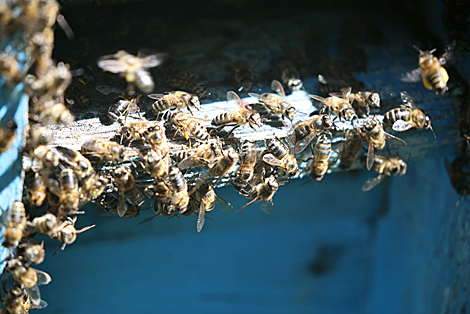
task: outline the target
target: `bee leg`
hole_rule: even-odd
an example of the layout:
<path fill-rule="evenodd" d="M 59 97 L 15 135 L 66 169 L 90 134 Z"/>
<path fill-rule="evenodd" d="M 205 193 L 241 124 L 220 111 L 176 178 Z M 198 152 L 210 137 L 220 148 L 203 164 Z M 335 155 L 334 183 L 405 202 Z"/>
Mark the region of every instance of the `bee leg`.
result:
<path fill-rule="evenodd" d="M 224 139 L 227 139 L 234 131 L 236 129 L 241 126 L 237 124 L 237 125 L 234 126 L 229 132 L 225 137 L 224 135 Z"/>

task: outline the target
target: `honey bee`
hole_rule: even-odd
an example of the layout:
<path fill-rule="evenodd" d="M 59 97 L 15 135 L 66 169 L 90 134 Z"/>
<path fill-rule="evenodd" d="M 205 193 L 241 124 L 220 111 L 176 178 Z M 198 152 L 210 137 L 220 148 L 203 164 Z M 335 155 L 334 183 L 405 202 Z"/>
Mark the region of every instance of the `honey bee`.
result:
<path fill-rule="evenodd" d="M 127 202 L 128 202 L 134 205 L 140 206 L 144 203 L 145 199 L 143 194 L 135 184 L 134 177 L 131 173 L 131 169 L 126 166 L 122 166 L 115 169 L 114 172 L 115 183 L 118 190 L 119 198 L 119 203 L 117 208 L 117 212 L 120 217 L 124 216 L 127 210 Z"/>
<path fill-rule="evenodd" d="M 26 192 L 26 198 L 31 205 L 37 207 L 41 206 L 44 202 L 46 198 L 47 194 L 47 187 L 45 182 L 41 175 L 37 172 L 30 170 L 25 173 L 25 180 L 24 180 Z"/>
<path fill-rule="evenodd" d="M 110 182 L 107 178 L 97 174 L 93 172 L 88 176 L 82 179 L 82 184 L 79 189 L 80 198 L 81 204 L 87 203 L 91 200 L 96 198 L 102 194 L 106 188 L 106 185 Z"/>
<path fill-rule="evenodd" d="M 327 132 L 334 127 L 334 123 L 330 116 L 326 114 L 320 115 L 315 115 L 311 118 L 307 120 L 297 121 L 292 127 L 293 132 L 295 137 L 295 153 L 301 153 L 309 144 L 313 139 L 318 136 L 322 133 Z"/>
<path fill-rule="evenodd" d="M 357 153 L 361 147 L 362 141 L 358 128 L 354 128 L 346 131 L 345 140 L 342 148 L 339 155 L 340 162 L 338 167 L 342 170 L 349 170 L 355 160 Z"/>
<path fill-rule="evenodd" d="M 145 164 L 145 170 L 150 173 L 151 176 L 156 180 L 163 179 L 167 177 L 169 172 L 170 162 L 170 158 L 168 152 L 164 155 L 153 150 L 151 150 L 143 157 Z"/>
<path fill-rule="evenodd" d="M 364 119 L 362 130 L 362 136 L 367 139 L 368 143 L 368 152 L 366 164 L 367 169 L 370 170 L 374 162 L 375 158 L 374 152 L 383 149 L 385 146 L 387 140 L 392 144 L 397 147 L 402 147 L 406 146 L 406 142 L 384 131 L 382 124 L 376 117 L 372 118 L 368 118 Z"/>
<path fill-rule="evenodd" d="M 31 223 L 28 223 L 27 226 L 25 236 L 33 237 L 38 233 L 40 233 L 51 238 L 56 238 L 56 231 L 59 226 L 59 222 L 56 216 L 52 213 L 48 213 L 42 216 L 34 218 Z"/>
<path fill-rule="evenodd" d="M 40 111 L 38 118 L 41 123 L 46 126 L 58 124 L 67 125 L 71 124 L 74 120 L 74 117 L 70 111 L 66 108 L 64 104 L 60 103 L 55 103 L 51 101 L 44 109 Z"/>
<path fill-rule="evenodd" d="M 119 199 L 112 194 L 107 193 L 96 203 L 101 206 L 107 212 L 113 216 L 118 216 L 117 209 L 119 205 Z M 141 207 L 137 205 L 132 204 L 127 201 L 126 202 L 127 209 L 123 217 L 122 218 L 128 219 L 129 218 L 137 217 L 140 213 L 141 211 Z"/>
<path fill-rule="evenodd" d="M 121 143 L 128 143 L 128 145 L 135 141 L 139 141 L 144 139 L 144 132 L 150 127 L 156 124 L 145 121 L 135 121 L 137 122 L 132 122 L 125 125 L 120 129 L 119 133 L 121 136 Z"/>
<path fill-rule="evenodd" d="M 10 250 L 18 246 L 19 243 L 25 232 L 26 224 L 26 215 L 25 208 L 23 203 L 19 201 L 15 201 L 11 206 L 7 212 L 3 214 L 3 224 L 5 227 L 3 234 L 4 240 L 2 245 Z"/>
<path fill-rule="evenodd" d="M 119 99 L 109 106 L 107 113 L 107 117 L 109 121 L 113 123 L 118 121 L 122 122 L 121 118 L 124 116 L 125 117 L 135 112 L 139 112 L 139 108 L 137 104 L 137 102 L 135 98 L 134 98 L 130 101 L 126 99 Z"/>
<path fill-rule="evenodd" d="M 313 180 L 320 181 L 323 177 L 326 172 L 327 172 L 329 164 L 328 162 L 331 152 L 331 142 L 329 138 L 323 133 L 318 139 L 313 149 L 313 160 L 309 162 L 307 167 L 309 171 L 309 177 Z"/>
<path fill-rule="evenodd" d="M 49 185 L 48 187 L 51 193 L 58 197 L 61 209 L 65 209 L 69 213 L 77 213 L 79 205 L 80 200 L 79 187 L 77 177 L 72 169 L 66 169 L 62 170 L 60 174 L 59 181 L 51 179 L 49 181 Z"/>
<path fill-rule="evenodd" d="M 460 196 L 470 195 L 470 173 L 467 168 L 468 162 L 468 157 L 464 156 L 459 156 L 451 163 L 449 160 L 445 159 L 446 168 L 448 172 L 452 186 Z"/>
<path fill-rule="evenodd" d="M 25 314 L 29 313 L 29 309 L 43 309 L 47 307 L 47 302 L 41 300 L 36 304 L 31 304 L 31 300 L 29 296 L 24 292 L 23 288 L 19 285 L 14 285 L 9 289 L 7 294 L 4 300 L 2 300 L 4 307 L 2 313 L 6 313 L 10 314 L 14 313 L 21 314 Z"/>
<path fill-rule="evenodd" d="M 183 133 L 186 140 L 190 139 L 189 138 L 189 134 L 193 135 L 196 138 L 202 141 L 206 141 L 210 138 L 209 134 L 205 128 L 195 119 L 186 114 L 182 112 L 176 112 L 171 114 L 169 118 L 172 124 L 176 127 L 177 131 L 179 131 Z"/>
<path fill-rule="evenodd" d="M 161 53 L 144 56 L 140 51 L 136 57 L 123 50 L 121 50 L 112 55 L 102 56 L 98 62 L 98 66 L 105 71 L 116 73 L 120 73 L 121 76 L 124 77 L 129 84 L 132 91 L 134 84 L 144 93 L 151 93 L 154 89 L 154 82 L 152 77 L 146 69 L 155 67 L 162 63 L 166 55 Z"/>
<path fill-rule="evenodd" d="M 279 186 L 279 184 L 274 176 L 269 176 L 271 177 L 266 178 L 260 183 L 255 186 L 252 193 L 249 195 L 250 201 L 237 211 L 237 212 L 252 204 L 256 202 L 262 202 L 261 208 L 265 213 L 270 214 L 274 211 L 274 206 L 272 198 L 277 191 Z"/>
<path fill-rule="evenodd" d="M 187 188 L 187 183 L 178 167 L 170 166 L 170 170 L 168 178 L 169 185 L 172 191 L 172 195 L 168 203 L 171 205 L 175 206 L 177 213 L 183 213 L 187 210 L 189 202 L 189 196 Z"/>
<path fill-rule="evenodd" d="M 303 83 L 300 77 L 298 72 L 290 62 L 285 58 L 277 58 L 272 60 L 272 62 L 278 69 L 281 74 L 281 79 L 285 86 L 286 86 L 292 91 L 300 90 L 303 87 Z"/>
<path fill-rule="evenodd" d="M 201 108 L 198 96 L 182 91 L 175 91 L 164 94 L 149 94 L 148 97 L 157 101 L 150 107 L 156 115 L 163 111 L 171 109 L 180 109 L 187 108 L 190 113 L 191 111 L 191 106 L 198 110 L 201 110 Z"/>
<path fill-rule="evenodd" d="M 216 142 L 203 143 L 197 146 L 196 150 L 184 150 L 179 152 L 173 156 L 177 164 L 178 168 L 182 170 L 186 169 L 195 165 L 208 165 L 218 157 L 222 155 L 222 148 L 220 143 L 217 138 Z"/>
<path fill-rule="evenodd" d="M 219 177 L 213 186 L 216 187 L 224 176 L 228 173 L 233 170 L 236 165 L 238 161 L 239 157 L 235 150 L 230 146 L 225 150 L 223 150 L 221 155 L 214 161 L 214 165 L 210 168 L 209 173 L 212 177 Z"/>
<path fill-rule="evenodd" d="M 249 66 L 248 62 L 247 62 L 243 60 L 239 60 L 234 63 L 232 67 L 235 73 L 235 80 L 237 84 L 237 89 L 238 93 L 243 91 L 248 92 L 253 88 L 255 79 L 254 73 L 252 67 Z"/>
<path fill-rule="evenodd" d="M 352 93 L 352 88 L 350 87 L 341 89 L 341 94 L 339 95 L 336 93 L 330 93 L 331 96 L 341 96 L 349 102 L 349 103 L 354 104 L 365 111 L 367 117 L 370 113 L 370 107 L 380 107 L 380 95 L 376 92 L 371 91 L 367 90 L 358 91 L 357 93 Z"/>
<path fill-rule="evenodd" d="M 25 75 L 21 70 L 17 59 L 11 52 L 9 53 L 4 51 L 0 53 L 0 72 L 2 76 L 6 81 L 9 86 L 14 86 L 22 81 Z"/>
<path fill-rule="evenodd" d="M 165 127 L 160 123 L 156 123 L 143 131 L 143 137 L 147 143 L 151 146 L 154 151 L 158 152 L 162 155 L 167 155 L 169 152 L 168 142 L 165 131 Z"/>
<path fill-rule="evenodd" d="M 26 140 L 26 144 L 23 151 L 31 151 L 35 148 L 41 145 L 46 145 L 51 142 L 53 138 L 53 134 L 50 129 L 46 127 L 39 124 L 33 124 L 28 126 L 28 131 Z"/>
<path fill-rule="evenodd" d="M 401 94 L 402 106 L 399 108 L 392 109 L 385 113 L 383 122 L 388 125 L 391 125 L 393 130 L 399 132 L 405 131 L 411 128 L 418 128 L 429 129 L 433 132 L 434 138 L 435 135 L 431 125 L 431 121 L 429 116 L 424 114 L 424 112 L 418 109 L 414 101 L 411 97 L 406 91 L 402 91 Z"/>
<path fill-rule="evenodd" d="M 232 182 L 232 183 L 238 187 L 242 187 L 246 186 L 253 176 L 255 168 L 256 163 L 258 159 L 258 151 L 254 147 L 253 143 L 246 140 L 242 142 L 241 147 L 241 152 L 239 156 L 241 161 L 241 164 L 235 173 L 235 177 Z"/>
<path fill-rule="evenodd" d="M 351 121 L 358 118 L 354 109 L 350 103 L 348 99 L 342 97 L 332 96 L 325 98 L 315 95 L 307 95 L 315 100 L 319 101 L 324 105 L 320 112 L 323 113 L 333 114 L 341 120 Z M 352 88 L 348 88 L 346 93 L 350 92 Z"/>
<path fill-rule="evenodd" d="M 227 111 L 213 118 L 212 124 L 218 127 L 233 126 L 232 130 L 228 133 L 230 134 L 237 128 L 248 124 L 251 128 L 255 130 L 255 126 L 262 127 L 262 123 L 260 115 L 258 112 L 247 109 L 242 103 L 240 98 L 236 93 L 232 91 L 227 91 L 227 102 L 234 102 L 240 109 L 237 111 Z"/>
<path fill-rule="evenodd" d="M 55 231 L 55 237 L 63 244 L 54 252 L 53 256 L 60 250 L 64 250 L 66 246 L 71 244 L 75 242 L 78 234 L 82 233 L 96 226 L 94 225 L 88 226 L 76 231 L 75 224 L 77 217 L 73 218 L 67 217 L 67 220 L 62 222 L 62 223 Z"/>
<path fill-rule="evenodd" d="M 61 146 L 56 146 L 54 149 L 60 153 L 61 160 L 65 162 L 72 167 L 75 172 L 80 179 L 83 179 L 88 177 L 94 173 L 93 167 L 90 161 L 86 158 L 79 152 L 76 150 Z"/>
<path fill-rule="evenodd" d="M 43 271 L 38 270 L 33 268 L 29 266 L 25 266 L 21 260 L 17 258 L 8 260 L 6 265 L 5 270 L 10 273 L 15 281 L 28 291 L 28 295 L 31 300 L 32 304 L 36 305 L 40 305 L 41 301 L 40 292 L 38 286 L 43 285 L 50 283 L 51 279 L 50 275 Z"/>
<path fill-rule="evenodd" d="M 27 267 L 31 264 L 39 264 L 43 262 L 45 257 L 44 242 L 44 240 L 40 245 L 36 242 L 31 240 L 31 241 L 24 243 L 20 244 L 18 248 L 18 254 L 25 263 L 26 268 Z"/>
<path fill-rule="evenodd" d="M 122 160 L 124 155 L 123 147 L 119 144 L 115 142 L 107 140 L 101 139 L 93 139 L 83 143 L 80 151 L 82 155 L 92 161 L 97 160 L 101 162 L 104 160 L 115 162 L 118 162 Z"/>
<path fill-rule="evenodd" d="M 46 59 L 44 65 L 36 69 L 36 73 L 39 73 L 38 78 L 31 74 L 26 75 L 24 82 L 30 93 L 39 97 L 37 104 L 41 107 L 43 105 L 45 100 L 52 99 L 54 95 L 58 95 L 63 94 L 67 87 L 72 82 L 72 76 L 69 70 L 69 65 L 62 62 L 59 62 L 56 66 L 51 59 Z M 43 110 L 34 110 L 37 112 Z M 38 60 L 42 60 L 41 56 Z"/>
<path fill-rule="evenodd" d="M 290 177 L 294 177 L 298 175 L 300 171 L 296 160 L 292 151 L 293 147 L 293 135 L 285 137 L 288 143 L 287 147 L 284 143 L 282 143 L 278 137 L 273 138 L 265 139 L 265 146 L 268 152 L 268 153 L 263 155 L 263 161 L 273 166 L 279 167 Z"/>
<path fill-rule="evenodd" d="M 260 95 L 253 93 L 249 93 L 250 96 L 255 98 L 262 103 L 271 114 L 277 115 L 281 115 L 283 119 L 287 118 L 292 122 L 296 113 L 296 109 L 289 103 L 285 97 L 285 93 L 281 83 L 276 80 L 272 80 L 271 87 L 278 95 L 270 93 L 264 93 Z"/>
<path fill-rule="evenodd" d="M 58 167 L 60 160 L 60 155 L 53 149 L 49 148 L 45 145 L 41 145 L 34 149 L 34 150 L 31 154 L 33 158 L 32 162 L 33 164 L 32 170 L 39 171 L 45 167 L 49 169 L 56 167 Z"/>
<path fill-rule="evenodd" d="M 207 183 L 203 183 L 192 195 L 194 199 L 195 203 L 199 203 L 198 217 L 197 222 L 197 232 L 201 231 L 204 225 L 205 221 L 205 214 L 213 210 L 216 203 L 217 203 L 222 211 L 227 212 L 233 212 L 233 206 L 228 202 L 224 200 L 215 194 L 214 190 Z"/>
<path fill-rule="evenodd" d="M 368 191 L 377 185 L 384 180 L 387 176 L 398 175 L 403 175 L 406 173 L 407 167 L 406 163 L 401 159 L 397 157 L 393 157 L 389 158 L 385 157 L 386 156 L 375 155 L 373 165 L 374 165 L 373 170 L 379 174 L 376 178 L 368 179 L 361 189 L 364 191 Z"/>
<path fill-rule="evenodd" d="M 10 149 L 15 139 L 16 139 L 17 133 L 16 131 L 18 127 L 16 123 L 13 119 L 9 119 L 6 124 L 0 128 L 0 154 L 1 154 Z"/>
<path fill-rule="evenodd" d="M 183 69 L 176 69 L 178 70 L 169 71 L 165 79 L 165 85 L 171 89 L 176 90 L 182 90 L 196 95 L 200 98 L 207 96 L 209 94 L 203 82 L 201 82 L 197 76 Z"/>
<path fill-rule="evenodd" d="M 448 89 L 447 83 L 449 79 L 448 73 L 443 66 L 451 56 L 451 47 L 447 47 L 446 51 L 439 59 L 432 54 L 437 50 L 433 49 L 428 51 L 423 51 L 416 46 L 412 46 L 419 51 L 419 67 L 403 76 L 401 80 L 405 82 L 418 82 L 421 78 L 426 89 L 430 90 L 434 90 L 436 95 L 443 95 Z"/>

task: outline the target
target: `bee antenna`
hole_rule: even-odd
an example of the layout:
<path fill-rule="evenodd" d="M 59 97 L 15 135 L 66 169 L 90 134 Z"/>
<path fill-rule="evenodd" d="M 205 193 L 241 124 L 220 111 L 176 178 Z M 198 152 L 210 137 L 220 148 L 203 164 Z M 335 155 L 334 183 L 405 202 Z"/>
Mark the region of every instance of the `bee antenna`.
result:
<path fill-rule="evenodd" d="M 412 47 L 421 53 L 423 52 L 420 48 L 415 45 L 412 46 Z"/>
<path fill-rule="evenodd" d="M 435 140 L 437 138 L 435 132 L 434 133 L 433 129 L 431 125 L 429 128 L 433 134 Z"/>

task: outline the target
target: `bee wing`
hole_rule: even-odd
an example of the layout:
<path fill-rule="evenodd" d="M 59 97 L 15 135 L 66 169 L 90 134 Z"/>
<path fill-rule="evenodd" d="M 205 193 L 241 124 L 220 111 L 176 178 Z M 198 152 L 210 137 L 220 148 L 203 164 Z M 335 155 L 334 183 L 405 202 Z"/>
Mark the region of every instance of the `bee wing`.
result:
<path fill-rule="evenodd" d="M 374 147 L 371 141 L 369 139 L 368 148 L 368 156 L 367 154 L 366 164 L 367 170 L 370 170 L 372 168 L 375 158 L 374 151 Z"/>
<path fill-rule="evenodd" d="M 126 199 L 124 193 L 120 192 L 119 195 L 119 200 L 117 208 L 117 212 L 118 216 L 123 217 L 125 213 L 127 210 L 127 204 Z"/>
<path fill-rule="evenodd" d="M 36 285 L 34 285 L 34 286 L 28 289 L 28 297 L 29 297 L 32 304 L 35 305 L 39 305 L 41 302 L 41 297 L 39 287 Z"/>
<path fill-rule="evenodd" d="M 282 85 L 279 81 L 275 80 L 273 80 L 271 84 L 271 89 L 277 92 L 281 97 L 286 97 L 284 89 Z"/>
<path fill-rule="evenodd" d="M 287 143 L 287 148 L 288 146 L 289 153 L 293 155 L 295 151 L 295 133 L 293 132 L 289 132 L 291 133 L 288 133 L 285 139 Z"/>
<path fill-rule="evenodd" d="M 273 166 L 275 166 L 282 167 L 283 165 L 275 156 L 270 153 L 263 155 L 263 161 Z"/>
<path fill-rule="evenodd" d="M 124 72 L 128 69 L 127 68 L 126 64 L 122 63 L 121 61 L 110 59 L 102 59 L 100 60 L 99 60 L 97 66 L 106 71 L 114 73 L 119 73 Z"/>
<path fill-rule="evenodd" d="M 263 201 L 261 205 L 261 209 L 267 214 L 271 214 L 274 210 L 274 205 L 272 199 L 265 201 Z"/>
<path fill-rule="evenodd" d="M 115 87 L 113 87 L 105 85 L 99 85 L 95 87 L 96 90 L 102 94 L 107 95 L 114 92 L 114 93 L 118 93 L 118 94 L 122 92 L 121 90 Z"/>
<path fill-rule="evenodd" d="M 308 96 L 313 99 L 323 103 L 325 102 L 325 98 L 322 97 L 317 95 L 313 95 L 309 94 Z"/>
<path fill-rule="evenodd" d="M 227 94 L 227 101 L 229 104 L 234 103 L 239 107 L 244 108 L 245 108 L 242 104 L 240 97 L 234 92 L 232 91 L 228 91 Z"/>
<path fill-rule="evenodd" d="M 39 304 L 32 304 L 30 307 L 30 309 L 43 309 L 47 307 L 48 305 L 48 303 L 46 301 L 42 300 L 40 300 Z"/>
<path fill-rule="evenodd" d="M 249 96 L 255 98 L 255 99 L 260 100 L 262 97 L 262 95 L 254 93 L 248 93 Z"/>
<path fill-rule="evenodd" d="M 417 109 L 417 107 L 414 101 L 410 95 L 405 91 L 403 91 L 400 93 L 401 99 L 403 106 L 413 109 Z"/>
<path fill-rule="evenodd" d="M 187 169 L 191 167 L 200 163 L 202 163 L 208 165 L 210 164 L 210 161 L 196 156 L 191 156 L 184 159 L 179 163 L 178 163 L 177 167 L 181 170 Z"/>
<path fill-rule="evenodd" d="M 203 206 L 201 202 L 201 204 L 199 210 L 199 212 L 197 222 L 197 232 L 200 232 L 202 230 L 205 220 L 205 211 Z"/>
<path fill-rule="evenodd" d="M 403 140 L 386 132 L 384 132 L 384 134 L 386 138 L 390 143 L 396 147 L 403 147 L 407 146 L 407 143 Z"/>
<path fill-rule="evenodd" d="M 369 178 L 365 183 L 362 188 L 363 191 L 368 191 L 372 189 L 372 188 L 376 186 L 383 181 L 386 177 L 386 175 L 383 175 L 381 174 L 374 178 Z"/>
<path fill-rule="evenodd" d="M 404 74 L 402 74 L 400 80 L 403 82 L 411 83 L 415 83 L 420 81 L 422 76 L 422 72 L 420 68 L 417 68 L 413 70 Z"/>
<path fill-rule="evenodd" d="M 398 120 L 397 121 L 396 120 L 392 126 L 392 128 L 394 131 L 401 132 L 405 131 L 413 127 L 413 123 L 409 122 L 411 121 Z"/>
<path fill-rule="evenodd" d="M 309 134 L 304 138 L 297 142 L 296 141 L 295 148 L 295 153 L 298 154 L 302 152 L 306 148 L 316 135 L 316 133 L 314 132 L 312 132 Z"/>
<path fill-rule="evenodd" d="M 147 96 L 152 99 L 157 100 L 159 100 L 163 98 L 164 94 L 148 94 Z"/>
<path fill-rule="evenodd" d="M 342 96 L 341 97 L 345 99 L 345 100 L 349 102 L 349 98 L 352 91 L 352 87 L 347 87 L 349 88 L 345 88 L 341 89 Z"/>
<path fill-rule="evenodd" d="M 167 54 L 165 53 L 156 53 L 158 54 L 154 54 L 143 57 L 141 60 L 142 67 L 146 69 L 155 67 L 162 63 L 165 59 L 167 56 Z M 140 53 L 140 51 L 138 55 L 139 57 Z"/>
<path fill-rule="evenodd" d="M 450 45 L 446 47 L 446 50 L 444 54 L 443 53 L 439 59 L 439 61 L 441 65 L 445 65 L 449 59 L 450 60 L 452 57 L 452 47 Z"/>
<path fill-rule="evenodd" d="M 233 206 L 228 202 L 222 198 L 218 196 L 216 196 L 216 202 L 219 206 L 222 211 L 227 212 L 233 212 Z"/>
<path fill-rule="evenodd" d="M 37 278 L 37 285 L 46 285 L 50 283 L 52 279 L 51 278 L 49 274 L 43 271 L 36 269 L 33 270 L 36 272 Z"/>

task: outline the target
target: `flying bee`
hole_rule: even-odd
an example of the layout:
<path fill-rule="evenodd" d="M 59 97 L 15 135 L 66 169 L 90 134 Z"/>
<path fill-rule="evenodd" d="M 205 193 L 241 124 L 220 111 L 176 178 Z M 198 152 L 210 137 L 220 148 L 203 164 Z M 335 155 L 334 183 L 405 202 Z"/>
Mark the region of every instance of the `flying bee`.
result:
<path fill-rule="evenodd" d="M 391 125 L 393 130 L 399 132 L 405 131 L 411 128 L 416 128 L 429 129 L 433 132 L 434 138 L 435 135 L 431 125 L 431 118 L 422 111 L 418 109 L 414 101 L 411 97 L 405 90 L 400 93 L 402 102 L 402 106 L 399 108 L 392 109 L 385 113 L 383 122 L 386 124 Z"/>
<path fill-rule="evenodd" d="M 144 203 L 145 199 L 143 194 L 135 184 L 134 177 L 131 173 L 131 169 L 126 166 L 122 166 L 114 169 L 114 173 L 115 183 L 118 190 L 119 198 L 119 203 L 117 208 L 117 212 L 120 217 L 124 216 L 127 210 L 127 204 L 126 200 L 130 203 L 134 205 L 140 206 Z"/>
<path fill-rule="evenodd" d="M 256 202 L 262 202 L 261 208 L 265 213 L 270 214 L 274 211 L 274 206 L 272 198 L 277 191 L 279 186 L 279 184 L 274 176 L 269 176 L 271 177 L 266 178 L 260 183 L 255 186 L 252 193 L 249 195 L 250 201 L 237 211 L 237 212 L 252 204 Z"/>
<path fill-rule="evenodd" d="M 24 179 L 26 194 L 26 198 L 29 203 L 33 206 L 37 207 L 41 206 L 44 202 L 46 198 L 47 194 L 47 187 L 45 182 L 41 175 L 37 172 L 30 170 L 25 173 L 25 181 Z"/>
<path fill-rule="evenodd" d="M 213 118 L 212 124 L 218 127 L 233 126 L 232 130 L 228 133 L 230 134 L 237 128 L 241 126 L 249 125 L 252 129 L 256 130 L 254 126 L 262 127 L 262 123 L 261 118 L 259 113 L 255 111 L 247 109 L 242 103 L 241 99 L 239 97 L 236 93 L 232 91 L 227 91 L 227 102 L 229 103 L 233 102 L 239 107 L 239 111 L 227 111 Z"/>
<path fill-rule="evenodd" d="M 48 187 L 51 193 L 58 197 L 61 209 L 65 209 L 68 213 L 77 213 L 79 207 L 80 199 L 78 180 L 77 177 L 72 169 L 67 168 L 62 170 L 60 174 L 59 181 L 53 179 L 49 179 L 49 183 Z"/>
<path fill-rule="evenodd" d="M 39 264 L 43 262 L 45 257 L 44 242 L 44 241 L 40 244 L 34 241 L 30 240 L 29 242 L 23 243 L 19 245 L 18 250 L 18 254 L 25 263 L 25 266 L 29 266 L 31 264 Z"/>
<path fill-rule="evenodd" d="M 171 109 L 180 109 L 187 108 L 191 113 L 191 106 L 197 110 L 201 110 L 201 108 L 198 96 L 182 91 L 175 91 L 164 94 L 149 94 L 148 97 L 157 101 L 150 107 L 156 115 L 163 111 Z"/>
<path fill-rule="evenodd" d="M 309 171 L 309 177 L 313 180 L 320 181 L 323 177 L 326 172 L 327 172 L 329 164 L 328 162 L 331 152 L 331 143 L 330 139 L 325 135 L 327 134 L 323 134 L 319 136 L 317 141 L 313 149 L 313 160 L 309 162 L 307 167 Z"/>
<path fill-rule="evenodd" d="M 315 100 L 319 101 L 324 105 L 320 112 L 323 113 L 333 114 L 341 120 L 351 121 L 358 118 L 355 111 L 351 104 L 349 103 L 349 99 L 342 97 L 332 96 L 325 98 L 315 95 L 307 95 Z M 347 91 L 345 89 L 345 93 L 350 93 L 351 89 L 352 88 L 348 88 Z"/>
<path fill-rule="evenodd" d="M 24 264 L 20 259 L 17 258 L 8 260 L 5 269 L 8 273 L 10 273 L 15 281 L 28 291 L 28 295 L 31 300 L 32 304 L 37 305 L 41 304 L 41 300 L 40 293 L 38 286 L 43 285 L 50 283 L 51 279 L 50 275 L 43 271 L 38 270 Z"/>
<path fill-rule="evenodd" d="M 193 198 L 196 204 L 199 203 L 198 217 L 197 222 L 197 232 L 200 232 L 202 230 L 205 220 L 205 214 L 213 210 L 216 203 L 217 203 L 222 211 L 227 212 L 233 212 L 233 207 L 232 205 L 215 194 L 214 190 L 206 183 L 204 183 L 191 195 Z"/>
<path fill-rule="evenodd" d="M 303 87 L 303 83 L 298 72 L 292 64 L 291 64 L 285 57 L 278 58 L 272 59 L 272 62 L 277 68 L 281 74 L 281 80 L 291 91 L 295 91 L 299 90 Z"/>
<path fill-rule="evenodd" d="M 279 167 L 290 177 L 294 177 L 298 175 L 300 171 L 296 160 L 294 156 L 293 147 L 294 149 L 293 140 L 294 135 L 292 134 L 286 137 L 287 145 L 280 141 L 280 139 L 276 137 L 274 138 L 265 139 L 265 147 L 269 153 L 263 155 L 263 161 L 273 166 Z"/>
<path fill-rule="evenodd" d="M 183 133 L 186 140 L 190 139 L 189 138 L 189 134 L 202 141 L 207 141 L 210 137 L 205 127 L 204 127 L 194 118 L 182 112 L 175 112 L 170 115 L 169 119 L 171 123 L 175 126 L 177 130 Z"/>
<path fill-rule="evenodd" d="M 393 157 L 389 158 L 385 157 L 386 156 L 375 155 L 373 165 L 374 165 L 373 170 L 379 174 L 376 178 L 368 179 L 361 189 L 364 191 L 368 191 L 377 185 L 384 180 L 387 176 L 398 175 L 405 175 L 407 168 L 407 164 L 401 159 L 397 157 Z"/>
<path fill-rule="evenodd" d="M 11 206 L 7 212 L 3 214 L 3 224 L 5 227 L 3 234 L 4 240 L 2 244 L 5 248 L 11 249 L 16 248 L 24 235 L 26 226 L 26 213 L 25 208 L 23 203 L 19 201 L 15 201 Z"/>
<path fill-rule="evenodd" d="M 117 196 L 116 198 L 113 194 L 107 193 L 95 203 L 99 205 L 108 213 L 112 216 L 118 216 L 117 209 L 119 205 L 119 200 Z M 132 204 L 127 201 L 126 202 L 127 209 L 123 217 L 122 218 L 128 219 L 129 218 L 137 217 L 140 213 L 141 211 L 141 207 L 137 205 Z"/>
<path fill-rule="evenodd" d="M 13 119 L 9 119 L 7 123 L 0 128 L 0 154 L 4 153 L 5 151 L 9 150 L 17 136 L 17 131 L 16 133 L 17 127 L 18 127 L 16 123 Z"/>
<path fill-rule="evenodd" d="M 237 91 L 239 92 L 246 91 L 244 92 L 249 92 L 252 88 L 254 85 L 255 78 L 253 70 L 246 61 L 242 60 L 237 60 L 232 66 L 233 69 L 235 73 L 235 80 L 237 84 Z"/>
<path fill-rule="evenodd" d="M 382 123 L 375 117 L 373 118 L 368 118 L 364 119 L 362 130 L 362 136 L 367 139 L 368 143 L 368 152 L 366 164 L 367 169 L 370 170 L 374 162 L 375 158 L 374 152 L 383 149 L 385 146 L 387 140 L 392 144 L 397 147 L 403 147 L 407 145 L 405 141 L 388 133 L 384 131 Z"/>
<path fill-rule="evenodd" d="M 122 146 L 116 142 L 102 139 L 92 139 L 82 144 L 80 152 L 85 157 L 92 161 L 95 160 L 101 162 L 104 160 L 115 162 L 118 162 L 122 160 L 124 155 L 124 151 Z"/>
<path fill-rule="evenodd" d="M 423 51 L 416 46 L 412 46 L 419 51 L 419 56 L 418 61 L 420 67 L 412 71 L 403 76 L 401 80 L 405 82 L 418 82 L 421 78 L 426 89 L 430 90 L 434 90 L 436 95 L 443 95 L 448 89 L 447 83 L 449 79 L 448 73 L 443 66 L 451 56 L 451 47 L 447 47 L 446 51 L 439 59 L 432 54 L 437 50 L 433 49 L 428 51 Z"/>
<path fill-rule="evenodd" d="M 277 115 L 281 115 L 283 119 L 287 118 L 292 122 L 295 116 L 296 110 L 286 99 L 284 89 L 279 81 L 273 80 L 271 84 L 271 88 L 278 94 L 264 93 L 260 95 L 253 93 L 249 93 L 250 96 L 255 98 L 262 103 L 271 114 Z"/>
<path fill-rule="evenodd" d="M 123 50 L 121 50 L 112 55 L 108 55 L 101 57 L 97 65 L 105 71 L 116 73 L 120 73 L 121 76 L 125 78 L 129 85 L 131 90 L 133 90 L 134 83 L 143 93 L 151 93 L 154 89 L 154 81 L 147 69 L 158 66 L 165 58 L 166 54 L 161 53 L 144 56 L 140 51 L 136 57 Z"/>
<path fill-rule="evenodd" d="M 346 131 L 345 140 L 342 148 L 339 155 L 340 162 L 338 167 L 342 170 L 349 170 L 356 158 L 357 153 L 361 147 L 362 142 L 362 138 L 358 129 L 359 128 L 353 128 Z"/>
<path fill-rule="evenodd" d="M 245 140 L 241 143 L 241 152 L 239 156 L 241 161 L 241 164 L 235 173 L 235 177 L 232 182 L 232 183 L 238 187 L 242 187 L 246 186 L 253 176 L 255 168 L 256 163 L 258 159 L 258 151 L 254 147 L 253 143 L 249 141 Z"/>
<path fill-rule="evenodd" d="M 330 116 L 326 114 L 320 115 L 314 115 L 311 119 L 296 122 L 292 127 L 295 138 L 295 153 L 301 153 L 315 137 L 319 136 L 321 133 L 328 132 L 334 127 L 334 123 Z"/>

